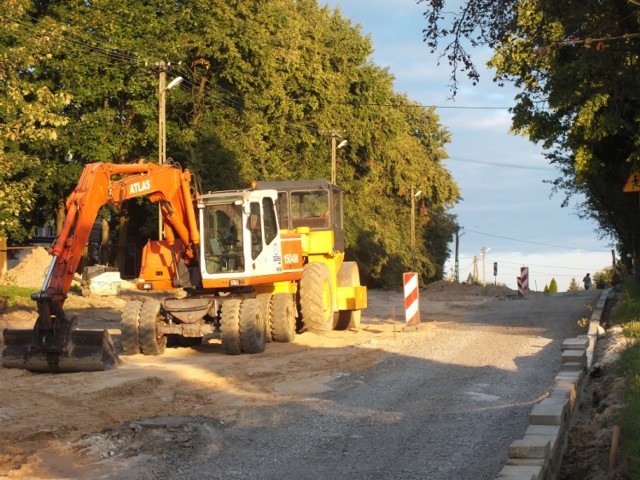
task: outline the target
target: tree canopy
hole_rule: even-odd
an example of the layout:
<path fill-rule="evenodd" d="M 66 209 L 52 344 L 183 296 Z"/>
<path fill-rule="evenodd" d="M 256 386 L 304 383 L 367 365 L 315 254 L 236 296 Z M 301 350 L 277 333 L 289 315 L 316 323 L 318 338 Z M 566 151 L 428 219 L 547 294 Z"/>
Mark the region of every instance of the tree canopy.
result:
<path fill-rule="evenodd" d="M 395 274 L 411 265 L 409 187 L 419 187 L 424 193 L 417 205 L 418 269 L 425 280 L 440 278 L 456 220 L 449 211 L 459 198 L 458 186 L 442 164 L 449 135 L 433 110 L 423 108 L 393 90 L 393 76 L 370 61 L 371 41 L 337 10 L 317 6 L 317 0 L 183 0 L 179 2 L 164 0 L 9 0 L 0 4 L 0 48 L 7 53 L 0 58 L 0 127 L 3 159 L 0 169 L 0 232 L 16 242 L 22 240 L 37 226 L 43 224 L 74 187 L 83 165 L 89 162 L 133 162 L 142 159 L 156 161 L 158 148 L 158 69 L 166 67 L 168 79 L 183 76 L 181 87 L 167 92 L 167 155 L 199 175 L 204 191 L 247 186 L 250 180 L 281 180 L 329 177 L 332 134 L 348 140 L 348 146 L 338 153 L 337 183 L 347 191 L 346 238 L 348 256 L 358 259 L 363 276 L 371 285 L 396 284 L 401 280 Z M 153 220 L 137 228 L 139 235 L 148 235 L 154 228 Z M 134 204 L 129 209 L 130 218 L 145 218 L 136 211 L 146 206 Z"/>
<path fill-rule="evenodd" d="M 475 82 L 480 77 L 466 46 L 489 46 L 495 53 L 489 64 L 495 71 L 495 82 L 511 82 L 520 89 L 512 109 L 513 129 L 544 146 L 548 160 L 561 172 L 553 184 L 555 189 L 568 195 L 583 194 L 585 200 L 579 207 L 579 214 L 596 220 L 603 236 L 610 236 L 617 240 L 621 257 L 632 252 L 636 265 L 640 265 L 640 210 L 637 194 L 623 193 L 622 189 L 628 176 L 640 169 L 639 97 L 636 86 L 639 71 L 640 33 L 638 27 L 640 4 L 633 0 L 602 2 L 593 0 L 557 2 L 546 0 L 463 1 L 458 11 L 448 15 L 443 0 L 421 0 L 428 8 L 426 14 L 425 42 L 447 58 L 452 67 L 453 95 L 457 87 L 457 72 L 464 72 Z"/>

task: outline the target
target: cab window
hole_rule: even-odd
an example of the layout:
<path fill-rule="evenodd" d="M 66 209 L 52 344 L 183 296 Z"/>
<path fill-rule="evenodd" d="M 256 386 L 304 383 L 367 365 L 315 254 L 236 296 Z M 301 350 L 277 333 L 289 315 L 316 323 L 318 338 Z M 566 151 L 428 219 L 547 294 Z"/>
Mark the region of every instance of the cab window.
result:
<path fill-rule="evenodd" d="M 265 242 L 268 246 L 273 241 L 276 236 L 277 232 L 277 223 L 275 209 L 273 202 L 271 198 L 264 198 L 262 202 L 263 206 L 264 220 L 264 230 Z"/>
<path fill-rule="evenodd" d="M 262 225 L 260 211 L 260 204 L 256 202 L 251 202 L 250 207 L 250 213 L 247 219 L 247 228 L 250 233 L 251 239 L 251 246 L 252 258 L 256 259 L 262 251 L 263 247 L 263 242 Z"/>

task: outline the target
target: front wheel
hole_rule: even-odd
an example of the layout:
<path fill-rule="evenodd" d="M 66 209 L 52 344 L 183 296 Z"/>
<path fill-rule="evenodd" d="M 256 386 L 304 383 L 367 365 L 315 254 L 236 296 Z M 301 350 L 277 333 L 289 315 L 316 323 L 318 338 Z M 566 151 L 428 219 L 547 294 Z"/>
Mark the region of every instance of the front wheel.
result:
<path fill-rule="evenodd" d="M 296 309 L 292 294 L 282 293 L 278 293 L 273 296 L 271 311 L 271 322 L 270 329 L 273 340 L 277 342 L 291 342 L 295 339 L 296 329 Z"/>
<path fill-rule="evenodd" d="M 167 337 L 158 333 L 158 325 L 160 317 L 161 303 L 155 300 L 148 300 L 143 302 L 140 310 L 139 325 L 139 339 L 142 352 L 147 355 L 160 355 L 164 353 L 167 342 Z"/>
<path fill-rule="evenodd" d="M 333 290 L 328 266 L 325 263 L 315 262 L 306 265 L 301 279 L 299 283 L 299 300 L 302 319 L 305 328 L 310 331 L 316 333 L 325 333 L 333 329 Z"/>
<path fill-rule="evenodd" d="M 256 299 L 247 299 L 242 302 L 240 312 L 239 323 L 239 327 L 241 348 L 243 352 L 252 354 L 264 352 L 266 340 L 266 324 L 263 312 L 263 308 L 261 302 Z"/>
<path fill-rule="evenodd" d="M 120 338 L 125 355 L 132 355 L 140 353 L 139 330 L 140 311 L 142 306 L 142 301 L 134 301 L 126 302 L 121 318 L 120 327 L 121 333 Z"/>
<path fill-rule="evenodd" d="M 241 299 L 234 298 L 223 301 L 220 317 L 220 325 L 222 345 L 226 354 L 231 355 L 237 355 L 241 353 L 240 331 L 239 328 Z"/>

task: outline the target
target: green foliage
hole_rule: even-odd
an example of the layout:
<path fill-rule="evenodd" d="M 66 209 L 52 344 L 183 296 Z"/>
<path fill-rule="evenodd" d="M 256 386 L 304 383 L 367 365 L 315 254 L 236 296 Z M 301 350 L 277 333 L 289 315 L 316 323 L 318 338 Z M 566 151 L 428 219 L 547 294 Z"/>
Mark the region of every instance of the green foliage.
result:
<path fill-rule="evenodd" d="M 6 230 L 14 241 L 24 237 L 30 228 L 45 221 L 73 189 L 84 164 L 97 161 L 119 163 L 158 158 L 158 75 L 160 62 L 167 62 L 168 81 L 179 75 L 186 79 L 180 87 L 166 92 L 167 155 L 199 175 L 204 191 L 245 187 L 252 180 L 312 179 L 330 176 L 331 132 L 337 132 L 350 143 L 338 152 L 338 183 L 347 191 L 345 210 L 347 255 L 360 262 L 363 279 L 371 285 L 398 285 L 412 260 L 408 241 L 410 201 L 407 191 L 412 185 L 424 191 L 418 202 L 416 228 L 418 267 L 423 281 L 440 279 L 456 219 L 448 212 L 459 198 L 458 186 L 442 164 L 449 135 L 432 109 L 425 109 L 394 91 L 391 73 L 371 62 L 372 42 L 338 12 L 319 7 L 315 0 L 184 1 L 102 0 L 45 1 L 11 0 L 1 6 L 11 12 L 12 28 L 0 34 L 1 44 L 13 62 L 6 67 L 29 92 L 28 99 L 42 110 L 34 127 L 14 142 L 21 162 L 4 175 L 0 166 L 0 181 L 26 193 L 19 200 L 14 192 L 4 211 L 0 202 L 0 221 L 11 221 Z M 125 213 L 140 228 L 130 229 L 142 245 L 144 236 L 157 229 L 145 202 L 130 202 Z M 0 101 L 12 106 L 13 99 L 0 83 Z M 28 126 L 26 110 L 13 109 L 12 114 Z"/>
<path fill-rule="evenodd" d="M 634 1 L 612 2 L 586 2 L 575 0 L 564 2 L 502 0 L 473 2 L 464 0 L 453 14 L 445 13 L 445 2 L 434 0 L 418 0 L 427 5 L 425 40 L 435 51 L 443 39 L 443 52 L 453 69 L 454 95 L 457 87 L 456 71 L 465 71 L 474 82 L 480 78 L 465 47 L 466 43 L 489 46 L 495 53 L 489 65 L 495 69 L 497 83 L 511 82 L 520 89 L 513 110 L 513 130 L 544 146 L 550 163 L 558 167 L 559 177 L 552 182 L 554 191 L 565 193 L 565 206 L 571 196 L 580 197 L 579 216 L 592 218 L 599 224 L 601 235 L 613 237 L 617 241 L 621 255 L 632 254 L 635 263 L 640 264 L 640 209 L 636 195 L 623 192 L 622 188 L 629 175 L 640 170 L 640 124 L 636 121 L 640 103 L 635 83 L 640 73 L 640 43 L 635 38 L 639 30 L 640 3 Z"/>
<path fill-rule="evenodd" d="M 549 286 L 547 285 L 545 285 L 543 291 L 543 293 L 549 293 Z"/>
<path fill-rule="evenodd" d="M 624 334 L 634 340 L 621 353 L 618 368 L 619 372 L 625 379 L 625 406 L 618 419 L 619 424 L 623 425 L 621 447 L 628 461 L 630 478 L 638 478 L 640 474 L 640 458 L 637 453 L 640 449 L 640 350 L 638 342 L 640 338 L 640 285 L 634 281 L 627 279 L 624 284 L 625 292 L 624 302 L 616 310 L 615 319 L 622 324 Z"/>
<path fill-rule="evenodd" d="M 593 275 L 594 285 L 599 289 L 603 289 L 609 286 L 614 286 L 623 283 L 626 273 L 626 269 L 623 264 L 618 262 L 615 269 L 612 267 L 607 267 Z"/>
<path fill-rule="evenodd" d="M 580 290 L 579 286 L 575 278 L 572 278 L 569 285 L 568 290 L 570 292 L 575 292 Z"/>
<path fill-rule="evenodd" d="M 619 418 L 620 425 L 623 425 L 621 447 L 628 461 L 628 466 L 629 478 L 640 478 L 640 457 L 637 455 L 640 450 L 640 349 L 636 340 L 633 344 L 622 352 L 620 360 L 620 369 L 626 379 L 625 388 L 625 406 Z"/>
<path fill-rule="evenodd" d="M 59 128 L 66 124 L 67 120 L 60 112 L 71 100 L 67 92 L 52 90 L 48 83 L 33 78 L 37 66 L 48 59 L 60 41 L 60 32 L 43 25 L 38 35 L 32 35 L 22 27 L 20 19 L 27 14 L 30 2 L 26 0 L 7 0 L 0 3 L 0 48 L 4 52 L 0 57 L 0 235 L 20 242 L 31 234 L 30 224 L 25 220 L 35 207 L 40 182 L 49 175 L 41 159 L 32 154 L 32 149 L 43 143 L 53 144 L 56 140 Z"/>
<path fill-rule="evenodd" d="M 557 293 L 558 291 L 558 287 L 555 278 L 552 278 L 549 285 L 549 293 Z"/>
<path fill-rule="evenodd" d="M 624 283 L 623 302 L 615 309 L 613 317 L 615 323 L 622 324 L 632 321 L 640 321 L 640 284 L 627 277 Z"/>

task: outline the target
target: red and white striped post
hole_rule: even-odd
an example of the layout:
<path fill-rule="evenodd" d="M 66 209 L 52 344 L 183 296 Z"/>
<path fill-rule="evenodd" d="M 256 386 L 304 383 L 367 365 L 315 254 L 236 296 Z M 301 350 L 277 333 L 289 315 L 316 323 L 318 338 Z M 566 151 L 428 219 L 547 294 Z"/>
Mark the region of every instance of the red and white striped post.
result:
<path fill-rule="evenodd" d="M 520 277 L 517 277 L 518 288 L 518 292 L 522 297 L 525 293 L 529 291 L 529 284 L 528 267 L 521 267 L 520 273 Z"/>
<path fill-rule="evenodd" d="M 417 273 L 413 272 L 409 272 L 407 273 L 403 273 L 404 295 L 406 325 L 411 326 L 416 325 L 420 323 L 419 300 L 418 277 Z"/>

